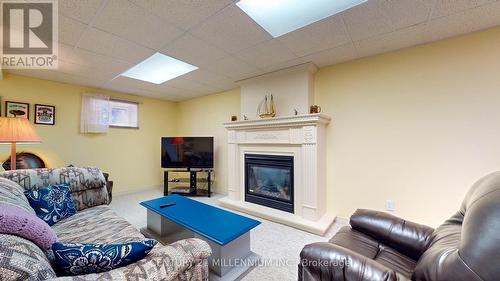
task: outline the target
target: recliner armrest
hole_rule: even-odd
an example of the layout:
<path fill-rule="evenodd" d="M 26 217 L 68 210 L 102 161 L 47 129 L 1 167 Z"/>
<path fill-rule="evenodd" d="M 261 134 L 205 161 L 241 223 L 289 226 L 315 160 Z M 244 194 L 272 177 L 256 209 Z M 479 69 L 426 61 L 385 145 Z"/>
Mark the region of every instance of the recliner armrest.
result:
<path fill-rule="evenodd" d="M 341 281 L 410 281 L 407 278 L 397 273 L 393 270 L 371 259 L 345 248 L 331 243 L 322 242 L 310 244 L 304 247 L 300 255 L 301 259 L 299 266 L 299 272 L 298 281 L 305 281 L 322 280 Z"/>
<path fill-rule="evenodd" d="M 380 242 L 396 249 L 402 253 L 416 260 L 418 260 L 427 247 L 434 229 L 430 227 L 423 225 L 407 221 L 384 212 L 363 209 L 359 209 L 350 217 L 350 224 L 352 228 L 373 238 Z"/>

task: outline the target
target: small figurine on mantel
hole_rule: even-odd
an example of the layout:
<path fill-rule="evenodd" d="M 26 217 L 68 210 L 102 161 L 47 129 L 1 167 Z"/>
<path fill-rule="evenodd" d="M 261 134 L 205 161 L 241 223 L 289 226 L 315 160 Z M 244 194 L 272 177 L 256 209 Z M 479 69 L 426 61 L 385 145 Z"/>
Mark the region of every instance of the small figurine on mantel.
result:
<path fill-rule="evenodd" d="M 263 100 L 261 102 L 258 107 L 257 111 L 257 115 L 261 118 L 271 118 L 276 116 L 276 110 L 274 100 L 274 98 L 272 94 L 267 94 Z"/>

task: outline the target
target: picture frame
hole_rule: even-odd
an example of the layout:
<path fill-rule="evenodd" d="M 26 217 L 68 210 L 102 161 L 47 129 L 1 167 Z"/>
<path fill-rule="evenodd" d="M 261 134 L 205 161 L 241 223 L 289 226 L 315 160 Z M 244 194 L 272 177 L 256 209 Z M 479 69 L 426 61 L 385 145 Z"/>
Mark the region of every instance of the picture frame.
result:
<path fill-rule="evenodd" d="M 5 101 L 5 117 L 11 117 L 24 118 L 29 119 L 30 111 L 30 105 L 27 103 L 18 102 L 12 101 Z"/>
<path fill-rule="evenodd" d="M 56 111 L 55 106 L 49 105 L 39 104 L 35 104 L 35 113 L 34 111 L 35 117 L 34 122 L 35 124 L 44 125 L 55 125 L 55 117 Z"/>

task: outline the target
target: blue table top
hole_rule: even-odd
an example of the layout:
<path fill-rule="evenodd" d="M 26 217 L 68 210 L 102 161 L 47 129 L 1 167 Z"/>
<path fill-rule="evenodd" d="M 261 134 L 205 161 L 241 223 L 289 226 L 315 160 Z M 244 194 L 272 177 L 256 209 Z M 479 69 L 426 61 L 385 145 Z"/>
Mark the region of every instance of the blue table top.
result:
<path fill-rule="evenodd" d="M 223 246 L 227 244 L 260 224 L 259 221 L 252 219 L 215 207 L 190 199 L 180 195 L 171 195 L 139 203 L 141 205 L 154 212 L 218 244 Z M 161 208 L 158 206 L 169 203 L 175 203 L 177 204 L 169 207 Z"/>

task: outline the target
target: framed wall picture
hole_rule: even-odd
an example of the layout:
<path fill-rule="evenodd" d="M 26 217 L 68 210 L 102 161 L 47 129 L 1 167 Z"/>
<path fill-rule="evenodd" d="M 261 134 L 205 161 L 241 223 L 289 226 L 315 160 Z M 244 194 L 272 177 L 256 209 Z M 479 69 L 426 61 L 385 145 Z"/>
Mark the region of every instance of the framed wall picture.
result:
<path fill-rule="evenodd" d="M 55 106 L 39 104 L 35 104 L 35 118 L 34 122 L 35 124 L 48 125 L 55 125 Z"/>
<path fill-rule="evenodd" d="M 29 104 L 27 103 L 23 103 L 11 101 L 6 101 L 5 104 L 5 116 L 8 117 L 16 117 L 29 119 Z"/>

